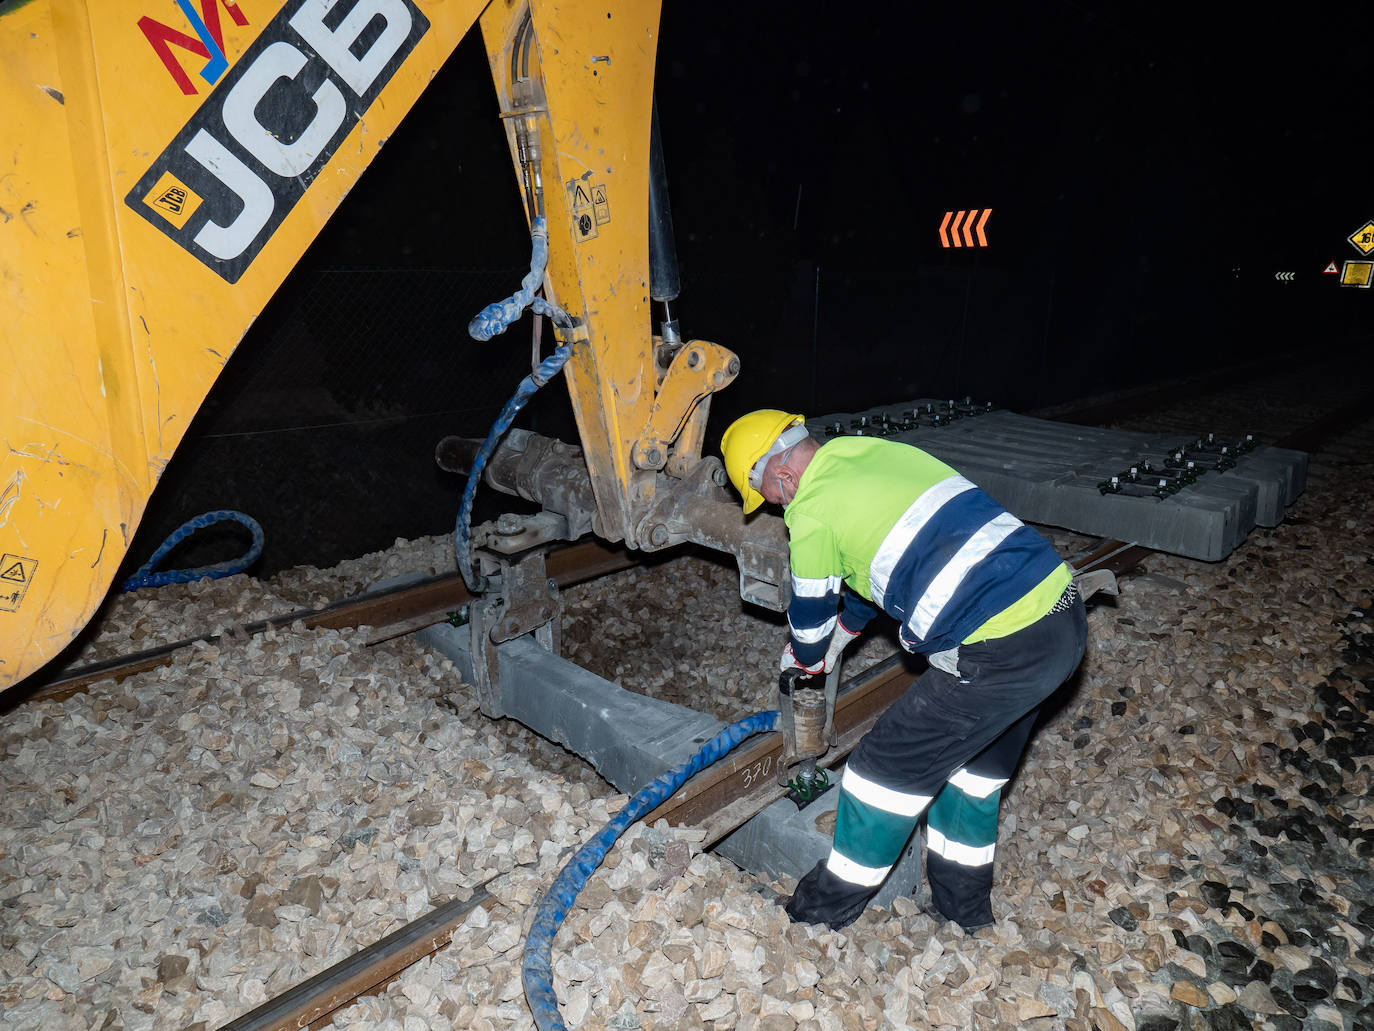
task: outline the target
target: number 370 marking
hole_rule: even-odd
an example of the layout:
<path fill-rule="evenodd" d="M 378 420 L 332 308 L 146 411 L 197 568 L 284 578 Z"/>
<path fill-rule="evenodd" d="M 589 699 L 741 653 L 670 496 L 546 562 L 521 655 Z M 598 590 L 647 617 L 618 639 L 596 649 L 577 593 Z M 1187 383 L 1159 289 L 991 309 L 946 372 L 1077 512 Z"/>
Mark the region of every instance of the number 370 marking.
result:
<path fill-rule="evenodd" d="M 771 773 L 773 762 L 773 756 L 767 756 L 741 771 L 741 775 L 746 788 L 751 788 Z"/>

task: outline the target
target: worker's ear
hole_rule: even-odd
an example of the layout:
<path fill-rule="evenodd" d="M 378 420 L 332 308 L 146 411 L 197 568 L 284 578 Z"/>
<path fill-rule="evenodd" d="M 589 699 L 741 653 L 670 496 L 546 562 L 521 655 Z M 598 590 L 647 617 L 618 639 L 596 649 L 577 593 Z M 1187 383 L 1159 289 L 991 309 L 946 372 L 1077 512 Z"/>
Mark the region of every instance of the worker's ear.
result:
<path fill-rule="evenodd" d="M 789 465 L 783 465 L 777 472 L 777 476 L 786 489 L 787 493 L 794 495 L 798 486 L 800 477 L 799 473 Z"/>

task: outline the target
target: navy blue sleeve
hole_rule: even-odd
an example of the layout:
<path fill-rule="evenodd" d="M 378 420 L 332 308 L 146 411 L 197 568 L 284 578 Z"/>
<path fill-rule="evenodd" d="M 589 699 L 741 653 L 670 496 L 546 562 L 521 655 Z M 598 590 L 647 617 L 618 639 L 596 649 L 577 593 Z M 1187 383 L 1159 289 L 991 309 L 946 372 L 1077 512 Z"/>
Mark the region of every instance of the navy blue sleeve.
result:
<path fill-rule="evenodd" d="M 839 623 L 852 634 L 860 633 L 880 610 L 874 604 L 846 586 L 843 591 L 843 603 L 839 615 Z"/>

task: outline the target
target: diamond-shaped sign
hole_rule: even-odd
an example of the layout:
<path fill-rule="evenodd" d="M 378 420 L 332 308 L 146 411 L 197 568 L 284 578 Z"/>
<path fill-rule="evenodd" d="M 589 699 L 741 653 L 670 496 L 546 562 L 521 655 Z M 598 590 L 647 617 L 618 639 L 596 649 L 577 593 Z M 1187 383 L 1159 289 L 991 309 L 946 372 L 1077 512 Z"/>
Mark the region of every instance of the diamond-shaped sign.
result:
<path fill-rule="evenodd" d="M 1341 278 L 1341 285 L 1365 289 L 1369 289 L 1374 281 L 1374 261 L 1367 261 L 1351 260 L 1344 263 Z"/>
<path fill-rule="evenodd" d="M 1374 219 L 1367 222 L 1348 237 L 1349 242 L 1362 254 L 1367 255 L 1374 251 Z"/>

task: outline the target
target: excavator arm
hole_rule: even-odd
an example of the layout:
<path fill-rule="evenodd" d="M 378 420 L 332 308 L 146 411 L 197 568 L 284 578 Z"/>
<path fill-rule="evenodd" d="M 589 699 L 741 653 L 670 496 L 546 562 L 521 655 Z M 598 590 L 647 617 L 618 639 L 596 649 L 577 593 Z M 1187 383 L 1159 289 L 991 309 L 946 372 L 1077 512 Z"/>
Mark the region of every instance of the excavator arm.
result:
<path fill-rule="evenodd" d="M 659 13 L 657 0 L 522 2 L 459 0 L 0 0 L 0 142 L 0 320 L 7 353 L 0 438 L 0 691 L 52 660 L 86 625 L 107 593 L 161 473 L 245 332 L 460 40 L 479 22 L 529 219 L 545 219 L 550 241 L 544 293 L 574 318 L 565 375 L 581 437 L 581 450 L 545 449 L 571 465 L 582 507 L 572 523 L 643 549 L 696 539 L 738 554 L 756 599 L 777 608 L 786 603 L 781 528 L 768 522 L 747 527 L 724 493 L 718 462 L 699 455 L 710 394 L 735 378 L 738 360 L 714 343 L 657 337 L 651 324 L 649 260 L 650 133 Z"/>

